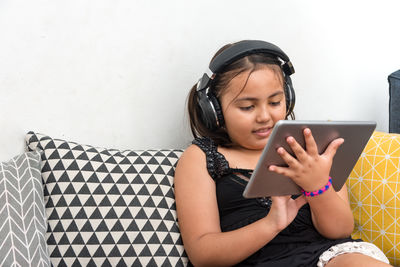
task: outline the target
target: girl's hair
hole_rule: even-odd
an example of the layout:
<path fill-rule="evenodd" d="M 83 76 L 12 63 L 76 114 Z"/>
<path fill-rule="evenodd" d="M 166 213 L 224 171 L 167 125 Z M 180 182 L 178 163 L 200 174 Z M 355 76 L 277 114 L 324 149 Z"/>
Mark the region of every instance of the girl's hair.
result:
<path fill-rule="evenodd" d="M 272 70 L 279 78 L 284 88 L 284 73 L 281 68 L 281 62 L 278 58 L 268 54 L 255 54 L 250 54 L 235 61 L 218 72 L 212 80 L 210 87 L 210 91 L 219 99 L 229 85 L 230 81 L 241 73 L 248 72 L 248 75 L 245 83 L 242 89 L 243 90 L 246 85 L 251 73 L 263 67 L 266 67 Z M 209 137 L 214 141 L 216 145 L 227 147 L 231 146 L 232 142 L 228 134 L 223 126 L 215 130 L 211 130 L 206 127 L 201 118 L 199 109 L 197 91 L 197 83 L 191 89 L 188 98 L 188 109 L 191 131 L 194 137 Z M 227 44 L 218 50 L 211 60 L 212 62 L 214 58 L 226 49 L 235 44 Z M 285 117 L 290 117 L 294 120 L 294 113 L 292 112 Z"/>

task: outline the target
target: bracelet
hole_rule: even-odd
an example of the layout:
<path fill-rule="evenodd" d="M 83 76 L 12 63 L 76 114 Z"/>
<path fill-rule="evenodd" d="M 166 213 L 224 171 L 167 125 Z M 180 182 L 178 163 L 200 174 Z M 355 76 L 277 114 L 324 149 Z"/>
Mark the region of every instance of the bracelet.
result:
<path fill-rule="evenodd" d="M 320 195 L 329 189 L 332 183 L 332 179 L 333 178 L 329 177 L 329 180 L 326 185 L 322 188 L 318 190 L 312 192 L 308 192 L 302 189 L 301 190 L 302 194 L 305 196 L 313 197 L 314 196 Z"/>

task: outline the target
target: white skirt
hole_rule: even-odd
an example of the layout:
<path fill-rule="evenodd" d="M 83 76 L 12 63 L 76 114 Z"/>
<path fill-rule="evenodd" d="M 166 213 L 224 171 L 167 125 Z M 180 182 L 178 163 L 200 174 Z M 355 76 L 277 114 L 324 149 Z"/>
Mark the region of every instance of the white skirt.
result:
<path fill-rule="evenodd" d="M 339 255 L 349 253 L 358 253 L 366 255 L 389 264 L 389 260 L 385 255 L 378 247 L 371 243 L 365 242 L 348 242 L 336 245 L 329 248 L 329 249 L 322 253 L 317 264 L 318 267 L 322 267 L 326 265 L 331 259 Z"/>

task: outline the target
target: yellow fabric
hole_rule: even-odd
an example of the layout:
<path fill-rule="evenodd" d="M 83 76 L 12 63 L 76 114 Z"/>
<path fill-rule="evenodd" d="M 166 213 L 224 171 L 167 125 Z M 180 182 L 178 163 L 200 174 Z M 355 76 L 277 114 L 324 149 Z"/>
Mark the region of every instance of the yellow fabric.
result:
<path fill-rule="evenodd" d="M 380 132 L 375 132 L 372 136 L 351 173 L 347 182 L 350 203 L 353 213 L 355 221 L 355 228 L 352 236 L 375 244 L 382 250 L 389 259 L 392 265 L 400 266 L 400 157 L 400 134 L 391 134 Z"/>

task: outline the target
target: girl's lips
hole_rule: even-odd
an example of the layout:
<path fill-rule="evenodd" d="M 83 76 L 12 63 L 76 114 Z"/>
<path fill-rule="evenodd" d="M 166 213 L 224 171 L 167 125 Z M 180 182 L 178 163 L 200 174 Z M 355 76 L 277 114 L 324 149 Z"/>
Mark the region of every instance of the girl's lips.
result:
<path fill-rule="evenodd" d="M 260 128 L 262 129 L 255 130 L 253 133 L 260 137 L 268 137 L 270 135 L 272 128 Z"/>

